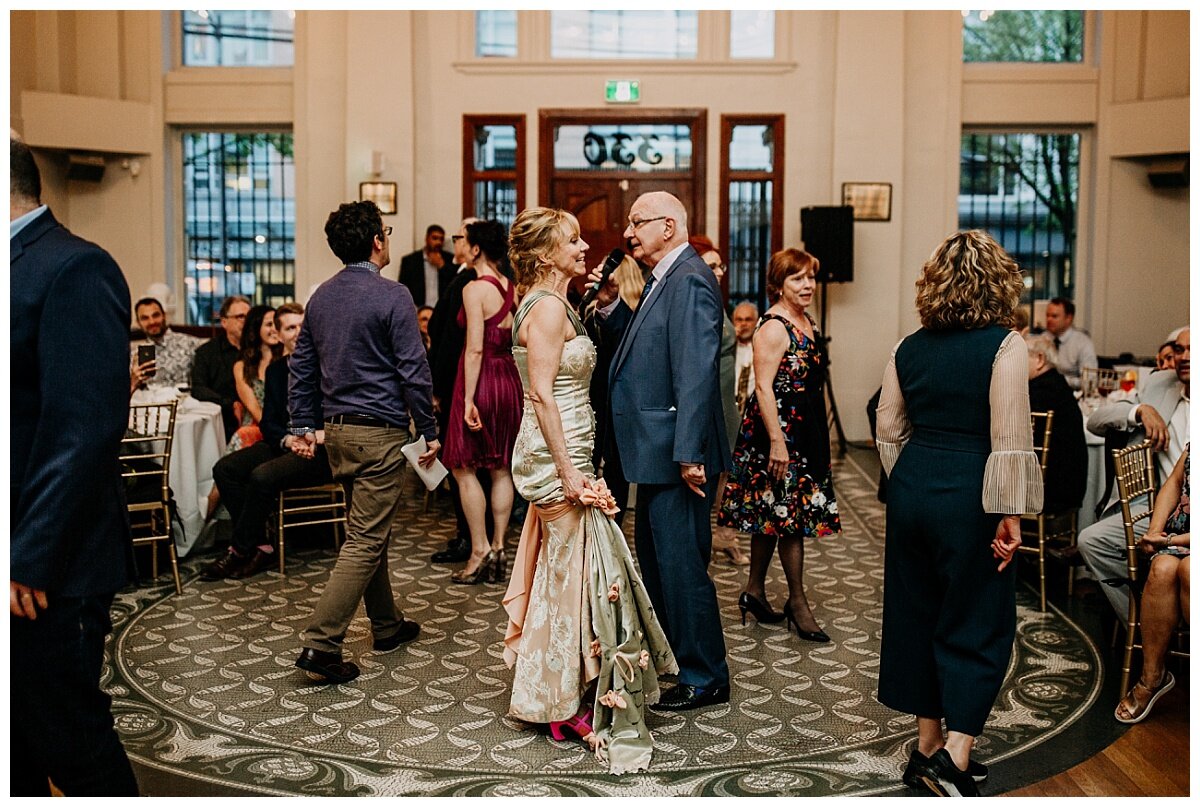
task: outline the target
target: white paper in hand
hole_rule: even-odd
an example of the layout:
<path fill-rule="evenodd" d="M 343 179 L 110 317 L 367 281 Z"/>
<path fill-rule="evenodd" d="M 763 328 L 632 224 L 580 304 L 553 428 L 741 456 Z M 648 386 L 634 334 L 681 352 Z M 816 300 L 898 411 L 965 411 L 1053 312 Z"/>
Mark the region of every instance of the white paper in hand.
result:
<path fill-rule="evenodd" d="M 419 457 L 427 451 L 426 439 L 422 436 L 402 447 L 402 452 L 428 490 L 433 491 L 449 473 L 440 460 L 436 459 L 430 467 L 424 468 L 419 463 Z"/>

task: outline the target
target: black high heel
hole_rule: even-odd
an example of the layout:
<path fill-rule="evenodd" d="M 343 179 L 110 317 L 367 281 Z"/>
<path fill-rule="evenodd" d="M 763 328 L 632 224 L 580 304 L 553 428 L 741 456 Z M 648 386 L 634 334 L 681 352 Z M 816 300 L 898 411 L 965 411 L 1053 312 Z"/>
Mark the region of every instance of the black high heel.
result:
<path fill-rule="evenodd" d="M 493 570 L 492 582 L 499 583 L 506 583 L 507 567 L 506 549 L 495 550 L 495 558 Z"/>
<path fill-rule="evenodd" d="M 487 582 L 492 577 L 496 559 L 496 551 L 489 551 L 475 571 L 470 573 L 466 572 L 465 567 L 453 573 L 450 578 L 451 582 L 464 585 L 472 585 Z"/>
<path fill-rule="evenodd" d="M 746 625 L 746 612 L 750 611 L 754 616 L 757 622 L 761 624 L 773 624 L 784 620 L 784 614 L 772 610 L 768 604 L 750 595 L 746 592 L 742 592 L 737 603 L 742 615 L 742 624 Z"/>
<path fill-rule="evenodd" d="M 801 629 L 795 619 L 789 601 L 784 608 L 784 615 L 787 625 L 789 633 L 792 626 L 795 626 L 799 637 L 804 640 L 817 643 L 828 643 L 832 640 L 824 631 L 819 629 L 812 632 Z"/>

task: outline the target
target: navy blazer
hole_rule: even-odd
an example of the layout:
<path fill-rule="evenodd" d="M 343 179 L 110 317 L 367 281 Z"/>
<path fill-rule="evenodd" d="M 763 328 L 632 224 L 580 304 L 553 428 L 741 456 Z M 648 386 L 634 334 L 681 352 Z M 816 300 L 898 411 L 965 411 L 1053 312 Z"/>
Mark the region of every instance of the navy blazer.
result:
<path fill-rule="evenodd" d="M 130 532 L 118 452 L 128 422 L 130 297 L 127 284 L 115 260 L 103 249 L 68 232 L 48 210 L 11 239 L 11 372 L 10 376 L 11 506 L 10 579 L 54 595 L 76 597 L 110 593 L 122 588 L 131 577 Z"/>
<path fill-rule="evenodd" d="M 609 412 L 626 479 L 637 484 L 682 484 L 679 463 L 702 463 L 710 479 L 731 467 L 720 392 L 719 354 L 724 316 L 715 276 L 691 246 L 687 246 L 628 323 L 609 370 Z M 631 315 L 622 301 L 608 319 L 618 323 Z"/>

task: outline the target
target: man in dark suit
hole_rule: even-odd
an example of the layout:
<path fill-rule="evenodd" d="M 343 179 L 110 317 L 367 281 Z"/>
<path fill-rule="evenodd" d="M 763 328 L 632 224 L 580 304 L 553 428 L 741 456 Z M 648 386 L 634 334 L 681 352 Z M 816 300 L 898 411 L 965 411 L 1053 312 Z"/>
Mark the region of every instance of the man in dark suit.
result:
<path fill-rule="evenodd" d="M 436 306 L 458 271 L 459 265 L 451 253 L 444 250 L 445 232 L 441 226 L 434 224 L 427 228 L 424 248 L 413 252 L 403 257 L 400 264 L 399 281 L 409 288 L 416 306 Z"/>
<path fill-rule="evenodd" d="M 10 137 L 11 439 L 10 636 L 10 796 L 50 796 L 49 779 L 66 795 L 138 795 L 137 781 L 113 725 L 110 697 L 99 687 L 106 634 L 111 630 L 109 609 L 114 593 L 131 579 L 130 535 L 118 456 L 128 417 L 130 295 L 119 266 L 103 249 L 70 233 L 40 201 L 41 177 L 28 146 Z"/>
<path fill-rule="evenodd" d="M 627 321 L 609 375 L 609 415 L 627 481 L 638 484 L 635 517 L 635 544 L 645 586 L 679 663 L 679 684 L 664 694 L 656 709 L 676 711 L 729 701 L 729 679 L 721 622 L 713 583 L 707 573 L 711 552 L 710 511 L 720 473 L 731 469 L 720 394 L 718 361 L 723 323 L 720 292 L 711 270 L 688 244 L 686 213 L 679 199 L 662 191 L 641 195 L 632 206 L 624 236 L 632 245 L 634 258 L 652 270 L 635 314 L 616 295 L 616 284 L 612 279 L 597 296 L 606 328 Z"/>
<path fill-rule="evenodd" d="M 234 411 L 234 404 L 238 399 L 233 371 L 233 367 L 239 357 L 242 332 L 250 306 L 249 300 L 242 296 L 229 296 L 222 303 L 219 314 L 223 332 L 203 344 L 196 350 L 191 373 L 191 395 L 198 400 L 216 403 L 221 406 L 226 439 L 230 438 L 240 425 Z"/>

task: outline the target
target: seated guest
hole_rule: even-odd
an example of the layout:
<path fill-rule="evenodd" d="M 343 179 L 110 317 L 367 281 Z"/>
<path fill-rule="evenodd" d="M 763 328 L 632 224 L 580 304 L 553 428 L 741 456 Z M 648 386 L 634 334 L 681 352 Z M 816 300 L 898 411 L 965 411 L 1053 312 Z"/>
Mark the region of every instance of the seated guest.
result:
<path fill-rule="evenodd" d="M 1056 352 L 1049 334 L 1043 333 L 1024 337 L 1029 353 L 1029 388 L 1030 408 L 1032 412 L 1054 412 L 1051 430 L 1049 452 L 1044 479 L 1044 499 L 1043 512 L 1049 514 L 1065 513 L 1078 509 L 1082 504 L 1087 482 L 1087 452 L 1082 414 L 1072 391 L 1063 377 L 1055 368 Z M 1034 434 L 1034 444 L 1040 446 L 1043 440 L 1044 425 L 1040 423 Z"/>
<path fill-rule="evenodd" d="M 250 309 L 243 329 L 239 356 L 232 369 L 238 401 L 235 405 L 235 413 L 240 411 L 239 427 L 229 442 L 226 453 L 231 453 L 249 446 L 263 438 L 258 424 L 261 419 L 265 387 L 265 374 L 268 366 L 283 352 L 275 325 L 275 312 L 270 306 L 258 305 Z"/>
<path fill-rule="evenodd" d="M 431 306 L 425 305 L 419 307 L 417 313 L 417 319 L 419 331 L 427 353 L 429 352 L 431 343 L 429 332 L 429 323 L 435 308 Z"/>
<path fill-rule="evenodd" d="M 155 356 L 153 366 L 147 369 L 143 363 L 141 376 L 142 380 L 169 386 L 189 385 L 194 356 L 203 339 L 171 330 L 168 324 L 164 307 L 160 301 L 152 297 L 144 297 L 135 303 L 135 317 L 146 338 L 138 344 L 152 343 L 155 347 Z M 137 343 L 131 346 L 131 360 L 137 369 Z M 147 375 L 144 370 L 149 370 L 153 375 Z"/>
<path fill-rule="evenodd" d="M 250 304 L 246 297 L 232 295 L 222 302 L 219 315 L 223 332 L 196 349 L 191 376 L 191 394 L 195 399 L 216 403 L 221 406 L 226 440 L 232 436 L 239 426 L 239 420 L 234 411 L 234 404 L 238 397 L 234 380 L 233 367 L 239 356 L 241 338 Z"/>
<path fill-rule="evenodd" d="M 1181 618 L 1190 622 L 1190 452 L 1186 447 L 1184 453 L 1160 490 L 1149 525 L 1138 546 L 1140 552 L 1152 556 L 1141 597 L 1140 622 L 1143 645 L 1143 664 L 1139 680 L 1121 701 L 1115 712 L 1116 719 L 1123 723 L 1136 723 L 1144 720 L 1157 700 L 1174 686 L 1174 676 L 1164 668 L 1170 639 Z"/>
<path fill-rule="evenodd" d="M 260 425 L 263 435 L 262 441 L 224 457 L 214 466 L 213 477 L 232 519 L 233 537 L 231 547 L 202 571 L 202 579 L 245 578 L 259 573 L 274 564 L 274 548 L 266 533 L 267 522 L 274 513 L 278 495 L 281 490 L 326 484 L 333 480 L 323 445 L 318 445 L 315 458 L 304 459 L 291 452 L 290 447 L 295 437 L 288 433 L 287 387 L 288 383 L 288 356 L 293 352 L 303 319 L 303 307 L 297 303 L 286 303 L 274 312 L 276 326 L 284 355 L 271 363 L 266 372 L 264 400 Z"/>
<path fill-rule="evenodd" d="M 1184 329 L 1176 339 L 1176 365 L 1174 373 L 1153 372 L 1140 391 L 1136 391 L 1124 400 L 1107 402 L 1088 416 L 1087 429 L 1102 436 L 1111 431 L 1128 433 L 1127 446 L 1149 439 L 1155 452 L 1160 479 L 1168 479 L 1183 453 L 1189 438 L 1190 414 L 1190 330 Z M 1080 532 L 1078 543 L 1080 553 L 1093 575 L 1100 581 L 1127 578 L 1126 540 L 1116 485 L 1099 521 Z M 1119 617 L 1124 619 L 1128 613 L 1129 593 L 1127 586 L 1100 586 Z M 1147 499 L 1143 496 L 1130 504 L 1135 513 L 1145 509 Z M 1143 534 L 1149 525 L 1145 519 L 1134 526 L 1135 534 Z"/>
<path fill-rule="evenodd" d="M 1091 339 L 1087 334 L 1073 327 L 1075 305 L 1071 300 L 1061 297 L 1057 297 L 1049 301 L 1046 310 L 1046 329 L 1053 336 L 1053 343 L 1058 355 L 1057 367 L 1072 389 L 1079 389 L 1081 384 L 1081 370 L 1085 367 L 1098 367 L 1098 362 L 1096 352 Z"/>

